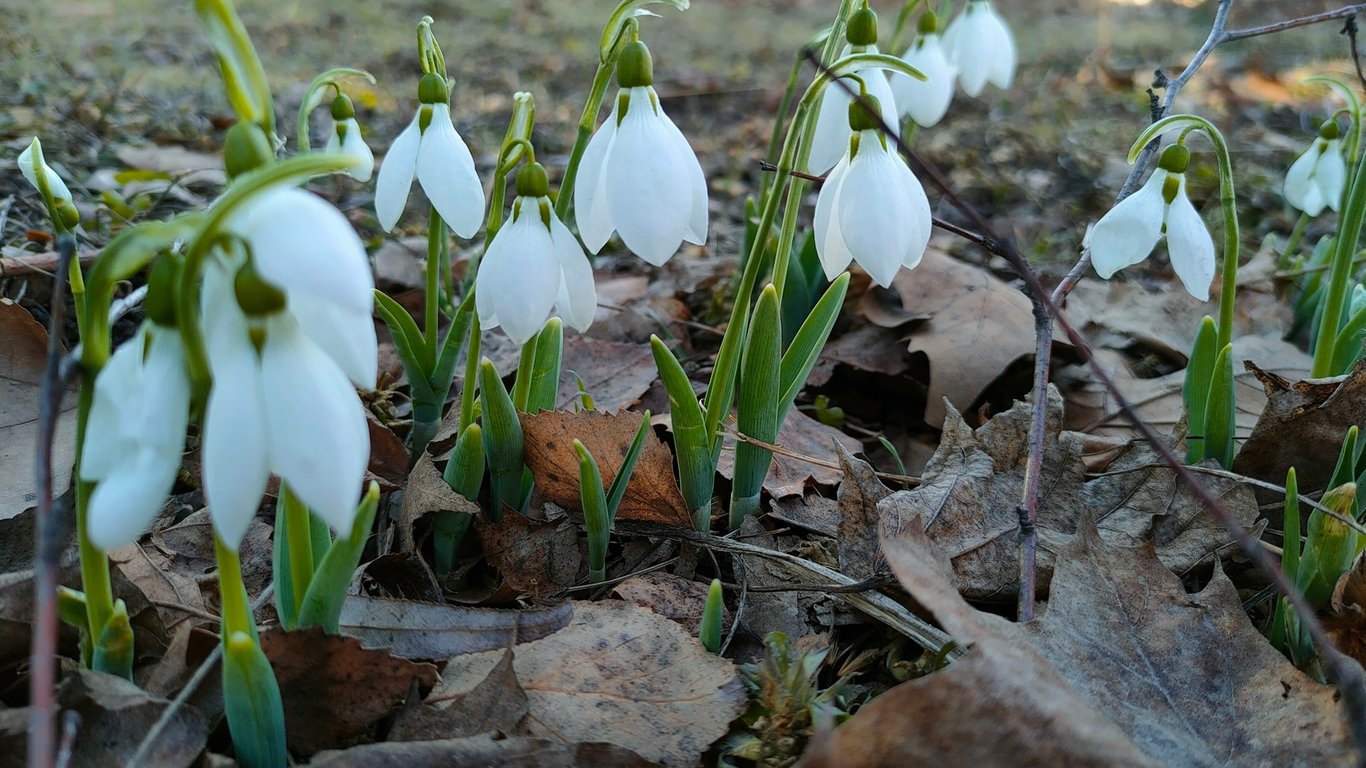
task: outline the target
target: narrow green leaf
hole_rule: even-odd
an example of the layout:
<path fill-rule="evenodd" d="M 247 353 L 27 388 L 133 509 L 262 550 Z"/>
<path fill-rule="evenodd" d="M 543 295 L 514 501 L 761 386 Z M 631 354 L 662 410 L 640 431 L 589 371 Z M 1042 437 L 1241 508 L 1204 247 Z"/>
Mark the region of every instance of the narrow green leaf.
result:
<path fill-rule="evenodd" d="M 1235 452 L 1235 397 L 1232 352 L 1232 345 L 1226 345 L 1218 354 L 1210 381 L 1204 433 L 1206 446 L 1206 458 L 1214 458 L 1223 468 L 1231 467 Z"/>
<path fill-rule="evenodd" d="M 535 370 L 537 350 L 540 333 L 534 336 L 522 346 L 511 396 L 515 409 L 520 412 L 529 412 L 528 407 L 531 385 Z"/>
<path fill-rule="evenodd" d="M 439 396 L 439 400 L 444 403 L 453 381 L 454 372 L 460 356 L 460 352 L 465 348 L 475 311 L 474 293 L 471 292 L 462 300 L 442 341 L 436 362 L 429 378 L 429 383 L 433 392 Z M 411 316 L 404 312 L 404 316 L 411 320 Z"/>
<path fill-rule="evenodd" d="M 839 315 L 848 286 L 849 277 L 846 271 L 832 282 L 794 337 L 791 345 L 782 357 L 780 374 L 781 388 L 779 396 L 780 412 L 780 423 L 810 374 Z"/>
<path fill-rule="evenodd" d="M 698 530 L 707 531 L 710 526 L 711 499 L 715 481 L 716 461 L 701 407 L 684 370 L 672 353 L 658 337 L 651 335 L 652 353 L 668 396 L 678 465 L 680 490 L 692 514 L 694 525 Z"/>
<path fill-rule="evenodd" d="M 1210 383 L 1217 356 L 1217 328 L 1213 317 L 1205 316 L 1202 321 L 1188 361 L 1183 387 L 1183 398 L 1187 413 L 1187 429 L 1191 433 L 1187 438 L 1187 462 L 1193 464 L 1203 460 L 1207 454 L 1205 430 Z"/>
<path fill-rule="evenodd" d="M 111 614 L 94 646 L 92 668 L 97 671 L 118 676 L 131 681 L 134 658 L 134 637 L 125 602 L 120 599 L 115 601 Z"/>
<path fill-rule="evenodd" d="M 614 520 L 615 516 L 641 454 L 651 427 L 650 421 L 651 414 L 647 409 L 643 415 L 642 423 L 631 443 L 619 469 L 610 486 L 607 493 L 607 509 L 609 520 Z"/>
<path fill-rule="evenodd" d="M 490 518 L 494 523 L 502 520 L 504 503 L 519 509 L 522 492 L 523 458 L 523 434 L 518 416 L 509 393 L 492 362 L 485 357 L 480 364 L 480 389 L 485 457 L 491 476 L 491 501 Z"/>
<path fill-rule="evenodd" d="M 706 650 L 714 654 L 720 652 L 722 636 L 723 614 L 723 601 L 722 584 L 719 579 L 712 579 L 702 613 L 699 629 L 699 639 Z"/>
<path fill-rule="evenodd" d="M 612 519 L 604 493 L 600 471 L 592 455 L 578 439 L 573 439 L 573 447 L 579 459 L 581 502 L 583 509 L 587 534 L 589 558 L 589 583 L 600 583 L 606 579 L 605 563 Z"/>
<path fill-rule="evenodd" d="M 877 439 L 883 447 L 892 457 L 897 468 L 898 473 L 904 476 L 908 474 L 906 467 L 899 451 L 892 442 L 882 435 L 878 435 Z"/>
<path fill-rule="evenodd" d="M 1354 425 L 1349 427 L 1342 443 L 1338 459 L 1327 487 L 1333 488 L 1357 481 L 1356 468 L 1359 464 L 1363 449 L 1366 448 L 1366 442 L 1360 439 L 1358 426 Z M 1353 519 L 1360 519 L 1360 501 L 1354 501 L 1351 511 Z"/>
<path fill-rule="evenodd" d="M 374 293 L 376 309 L 388 328 L 395 345 L 395 349 L 411 382 L 426 388 L 433 362 L 425 359 L 426 352 L 425 337 L 410 314 L 397 302 L 386 294 L 376 289 Z"/>
<path fill-rule="evenodd" d="M 232 739 L 235 759 L 244 768 L 283 768 L 288 764 L 283 707 L 277 680 L 268 659 L 249 633 L 238 631 L 224 638 L 224 654 L 222 664 L 222 685 L 224 710 Z"/>
<path fill-rule="evenodd" d="M 274 600 L 281 626 L 288 631 L 297 628 L 298 608 L 294 594 L 292 574 L 289 560 L 288 529 L 286 522 L 283 494 L 278 494 L 276 498 L 272 561 L 274 584 Z"/>
<path fill-rule="evenodd" d="M 558 317 L 551 319 L 537 337 L 535 359 L 528 400 L 528 413 L 554 410 L 563 354 L 563 323 Z"/>
<path fill-rule="evenodd" d="M 701 409 L 704 416 L 704 427 L 710 447 L 721 445 L 720 424 L 730 411 L 739 369 L 742 346 L 747 333 L 749 312 L 740 312 L 738 322 L 733 320 L 726 330 L 717 353 Z M 737 301 L 748 300 L 738 296 Z"/>
<path fill-rule="evenodd" d="M 772 284 L 764 288 L 754 310 L 743 358 L 738 401 L 737 422 L 740 433 L 771 444 L 776 440 L 782 407 L 779 402 L 780 380 L 781 333 L 777 292 Z M 732 530 L 738 528 L 744 518 L 758 510 L 764 479 L 772 462 L 772 454 L 765 449 L 740 441 L 736 445 L 729 523 Z"/>
<path fill-rule="evenodd" d="M 470 424 L 460 435 L 443 474 L 443 478 L 451 488 L 468 500 L 477 502 L 485 470 L 485 464 L 482 428 L 477 424 Z M 463 512 L 450 511 L 439 513 L 433 527 L 434 567 L 438 577 L 450 573 L 461 540 L 472 522 L 472 515 Z"/>
<path fill-rule="evenodd" d="M 1315 610 L 1327 607 L 1338 580 L 1350 569 L 1360 551 L 1362 536 L 1341 520 L 1316 509 L 1310 514 L 1307 526 L 1307 542 L 1298 565 L 1301 584 L 1305 599 Z M 1321 504 L 1343 518 L 1349 515 L 1356 501 L 1356 484 L 1349 483 L 1335 488 L 1324 494 Z"/>
<path fill-rule="evenodd" d="M 1332 362 L 1332 368 L 1334 375 L 1346 374 L 1353 364 L 1363 356 L 1363 342 L 1366 342 L 1366 307 L 1362 307 L 1351 316 L 1339 332 L 1334 350 Z"/>
<path fill-rule="evenodd" d="M 1291 467 L 1287 473 L 1284 509 L 1282 569 L 1287 579 L 1293 584 L 1297 584 L 1298 580 L 1301 545 L 1300 503 L 1295 469 Z"/>
<path fill-rule="evenodd" d="M 298 627 L 320 626 L 329 634 L 338 634 L 341 610 L 374 521 L 379 497 L 379 485 L 372 481 L 357 509 L 352 528 L 347 537 L 334 542 L 318 566 L 299 610 Z"/>

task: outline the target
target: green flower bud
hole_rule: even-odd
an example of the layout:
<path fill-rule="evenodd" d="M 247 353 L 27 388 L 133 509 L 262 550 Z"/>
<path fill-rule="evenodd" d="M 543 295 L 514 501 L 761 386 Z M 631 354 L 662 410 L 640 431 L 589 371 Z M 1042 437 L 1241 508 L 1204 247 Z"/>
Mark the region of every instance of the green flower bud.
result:
<path fill-rule="evenodd" d="M 68 229 L 72 229 L 79 223 L 80 217 L 79 212 L 71 202 L 61 197 L 54 197 L 54 202 L 56 209 L 56 214 L 61 220 L 62 225 Z"/>
<path fill-rule="evenodd" d="M 262 278 L 249 261 L 237 273 L 234 279 L 234 288 L 237 301 L 245 314 L 252 317 L 266 316 L 283 310 L 286 305 L 286 297 L 282 291 Z"/>
<path fill-rule="evenodd" d="M 861 94 L 859 99 L 852 100 L 848 109 L 848 118 L 850 127 L 853 131 L 874 130 L 881 130 L 883 125 L 881 118 L 881 105 L 877 98 L 868 94 Z"/>
<path fill-rule="evenodd" d="M 517 195 L 537 198 L 548 196 L 548 178 L 544 168 L 540 163 L 533 162 L 523 165 L 518 171 L 515 178 L 515 187 Z"/>
<path fill-rule="evenodd" d="M 144 304 L 145 315 L 156 324 L 167 327 L 174 327 L 176 323 L 174 292 L 179 265 L 173 256 L 163 255 L 154 261 L 148 275 L 148 290 Z"/>
<path fill-rule="evenodd" d="M 846 28 L 846 38 L 851 46 L 871 46 L 876 44 L 878 39 L 877 14 L 865 5 L 850 15 Z"/>
<path fill-rule="evenodd" d="M 1319 131 L 1319 136 L 1324 139 L 1329 140 L 1339 139 L 1341 135 L 1341 129 L 1335 119 L 1330 119 L 1323 122 Z"/>
<path fill-rule="evenodd" d="M 937 15 L 932 11 L 928 11 L 919 17 L 917 29 L 920 35 L 938 34 L 938 26 Z"/>
<path fill-rule="evenodd" d="M 644 87 L 653 85 L 653 66 L 652 57 L 647 47 L 643 42 L 635 41 L 624 46 L 617 60 L 616 76 L 619 87 L 624 88 Z"/>
<path fill-rule="evenodd" d="M 275 156 L 271 143 L 264 130 L 259 124 L 253 122 L 239 121 L 226 131 L 224 150 L 225 169 L 229 177 L 233 178 L 272 162 Z"/>
<path fill-rule="evenodd" d="M 419 84 L 419 99 L 421 103 L 428 104 L 449 103 L 449 93 L 446 82 L 439 74 L 430 73 L 423 76 Z"/>
<path fill-rule="evenodd" d="M 352 100 L 344 94 L 338 94 L 333 100 L 331 104 L 331 114 L 334 121 L 340 122 L 344 120 L 355 118 L 355 110 Z"/>
<path fill-rule="evenodd" d="M 1171 145 L 1164 149 L 1158 161 L 1158 167 L 1171 173 L 1184 174 L 1189 165 L 1190 151 L 1182 144 L 1178 143 Z"/>
<path fill-rule="evenodd" d="M 1180 191 L 1180 179 L 1174 175 L 1170 175 L 1163 182 L 1162 194 L 1165 204 L 1170 205 L 1173 203 Z"/>

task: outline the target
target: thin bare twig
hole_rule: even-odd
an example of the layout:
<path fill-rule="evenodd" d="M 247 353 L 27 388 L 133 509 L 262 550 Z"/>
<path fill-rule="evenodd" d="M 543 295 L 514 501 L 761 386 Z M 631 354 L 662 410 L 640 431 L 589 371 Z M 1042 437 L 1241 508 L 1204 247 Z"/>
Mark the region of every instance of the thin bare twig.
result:
<path fill-rule="evenodd" d="M 746 435 L 733 426 L 723 425 L 724 431 L 739 442 L 743 442 L 765 450 L 771 453 L 793 459 L 808 464 L 836 470 L 843 469 L 838 463 L 797 453 L 776 444 L 766 442 L 750 436 Z M 879 478 L 909 485 L 919 485 L 922 480 L 918 477 L 874 470 L 874 474 Z"/>
<path fill-rule="evenodd" d="M 64 322 L 66 278 L 77 243 L 68 232 L 57 237 L 58 262 L 54 275 L 46 363 L 41 382 L 35 473 L 35 489 L 37 500 L 35 515 L 34 616 L 31 639 L 29 729 L 27 741 L 28 765 L 32 768 L 47 768 L 55 764 L 55 663 L 58 622 L 57 593 L 57 566 L 59 538 L 54 516 L 52 451 L 57 418 L 73 366 L 64 366 L 60 339 Z"/>

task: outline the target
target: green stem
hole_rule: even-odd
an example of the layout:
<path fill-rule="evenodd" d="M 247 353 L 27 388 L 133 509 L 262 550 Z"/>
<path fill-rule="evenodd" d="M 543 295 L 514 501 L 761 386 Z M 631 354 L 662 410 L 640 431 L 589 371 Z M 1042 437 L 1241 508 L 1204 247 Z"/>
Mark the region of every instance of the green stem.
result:
<path fill-rule="evenodd" d="M 776 165 L 781 147 L 783 120 L 787 115 L 798 84 L 801 72 L 806 60 L 805 56 L 806 50 L 802 49 L 795 58 L 781 99 L 765 156 L 767 162 L 771 165 Z M 760 176 L 759 199 L 763 201 L 771 190 L 773 175 L 765 173 Z"/>
<path fill-rule="evenodd" d="M 296 606 L 302 606 L 314 573 L 314 565 L 308 507 L 292 491 L 287 484 L 281 483 L 280 490 L 284 513 L 286 528 L 291 585 Z"/>
<path fill-rule="evenodd" d="M 220 588 L 221 615 L 221 634 L 226 639 L 236 632 L 246 632 L 254 641 L 258 637 L 242 575 L 238 553 L 228 548 L 215 531 L 214 542 Z"/>
<path fill-rule="evenodd" d="M 1283 272 L 1290 268 L 1290 261 L 1298 250 L 1311 218 L 1308 214 L 1302 212 L 1291 231 L 1279 260 L 1277 270 Z"/>
<path fill-rule="evenodd" d="M 480 321 L 476 313 L 471 322 L 469 344 L 461 397 L 459 429 L 461 434 L 473 422 L 474 414 L 474 407 L 479 371 L 480 351 L 482 334 Z"/>
<path fill-rule="evenodd" d="M 94 373 L 86 373 L 79 391 L 77 410 L 77 429 L 76 442 L 78 453 L 73 474 L 76 478 L 75 487 L 75 500 L 81 572 L 88 626 L 92 642 L 86 651 L 93 651 L 94 640 L 98 638 L 113 612 L 113 597 L 108 557 L 88 537 L 88 507 L 93 484 L 79 479 L 80 467 L 79 447 L 83 445 L 91 408 L 93 404 Z M 87 654 L 86 663 L 91 662 Z"/>
<path fill-rule="evenodd" d="M 1323 313 L 1319 326 L 1311 375 L 1317 379 L 1333 375 L 1332 358 L 1344 308 L 1346 304 L 1353 260 L 1366 214 L 1366 175 L 1362 171 L 1366 163 L 1366 153 L 1358 159 L 1339 223 L 1339 230 L 1335 241 L 1331 272 L 1326 290 Z"/>
<path fill-rule="evenodd" d="M 583 154 L 597 124 L 597 117 L 614 72 L 617 56 L 627 36 L 622 34 L 606 56 L 601 55 L 577 128 L 575 139 L 571 149 L 554 208 L 556 216 L 568 227 L 571 223 L 568 216 L 577 179 L 578 169 Z"/>
<path fill-rule="evenodd" d="M 515 409 L 519 412 L 525 413 L 529 410 L 528 405 L 535 364 L 537 342 L 540 335 L 539 331 L 529 339 L 523 346 L 520 352 L 517 372 L 512 393 L 512 399 Z"/>
<path fill-rule="evenodd" d="M 439 315 L 441 283 L 442 242 L 445 238 L 445 223 L 433 206 L 429 214 L 429 220 L 425 282 L 424 350 L 426 367 L 429 371 L 434 368 L 437 357 Z"/>

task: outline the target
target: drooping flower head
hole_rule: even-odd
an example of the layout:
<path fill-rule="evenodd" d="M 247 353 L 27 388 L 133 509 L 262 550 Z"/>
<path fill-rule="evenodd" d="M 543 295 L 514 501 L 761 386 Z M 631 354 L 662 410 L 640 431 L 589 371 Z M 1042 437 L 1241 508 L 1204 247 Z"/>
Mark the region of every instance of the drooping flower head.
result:
<path fill-rule="evenodd" d="M 1114 206 L 1092 229 L 1087 240 L 1095 269 L 1102 278 L 1108 279 L 1119 270 L 1139 262 L 1151 252 L 1159 240 L 1165 236 L 1172 266 L 1188 292 L 1200 301 L 1207 301 L 1216 261 L 1213 241 L 1203 221 L 1187 196 L 1185 172 L 1189 163 L 1189 150 L 1180 143 L 1166 147 L 1159 159 L 1157 169 L 1140 189 Z"/>
<path fill-rule="evenodd" d="M 68 227 L 74 226 L 79 220 L 79 214 L 75 207 L 72 195 L 62 178 L 51 168 L 45 162 L 40 141 L 35 137 L 28 146 L 19 155 L 17 163 L 21 173 L 30 184 L 41 193 L 46 189 L 46 194 L 51 195 L 52 201 L 57 207 L 56 213 L 61 217 L 61 224 Z"/>
<path fill-rule="evenodd" d="M 696 156 L 684 136 L 664 112 L 653 86 L 653 64 L 648 48 L 637 39 L 625 45 L 618 58 L 616 76 L 620 89 L 608 119 L 601 125 L 585 149 L 574 194 L 577 224 L 585 246 L 593 253 L 600 251 L 615 230 L 629 251 L 658 267 L 674 255 L 684 241 L 700 245 L 706 242 L 709 217 L 706 180 Z"/>
<path fill-rule="evenodd" d="M 969 0 L 965 9 L 949 26 L 945 33 L 943 43 L 948 60 L 958 68 L 960 86 L 967 95 L 975 97 L 980 94 L 987 82 L 1001 89 L 1010 89 L 1016 69 L 1017 53 L 1012 34 L 1002 18 L 997 14 L 989 0 Z"/>
<path fill-rule="evenodd" d="M 477 278 L 476 301 L 481 325 L 486 329 L 501 325 L 513 341 L 523 344 L 539 331 L 553 311 L 563 317 L 577 330 L 586 330 L 592 322 L 596 306 L 596 295 L 592 270 L 577 240 L 555 214 L 548 195 L 548 183 L 545 169 L 533 160 L 519 169 L 515 182 L 517 196 L 513 201 L 510 221 L 498 231 L 479 266 Z"/>
<path fill-rule="evenodd" d="M 823 173 L 836 164 L 845 153 L 848 141 L 848 109 L 852 98 L 845 88 L 832 83 L 823 90 L 813 134 L 807 168 L 814 173 Z M 850 15 L 845 31 L 847 44 L 841 53 L 841 58 L 856 53 L 878 53 L 877 42 L 878 36 L 877 15 L 865 4 Z M 877 68 L 862 68 L 853 72 L 862 82 L 860 88 L 880 104 L 883 123 L 895 133 L 899 126 L 896 99 L 884 71 Z"/>
<path fill-rule="evenodd" d="M 848 137 L 845 154 L 828 175 L 818 198 L 814 223 L 815 243 L 827 278 L 832 280 L 853 261 L 857 261 L 879 286 L 888 287 L 901 267 L 912 268 L 921 262 L 930 237 L 932 223 L 930 207 L 923 188 L 884 133 L 877 119 L 858 103 L 851 103 L 847 112 Z M 868 96 L 874 108 L 879 108 L 874 97 Z"/>
<path fill-rule="evenodd" d="M 1309 216 L 1317 216 L 1325 207 L 1338 211 L 1346 181 L 1347 170 L 1343 152 L 1340 128 L 1334 118 L 1322 123 L 1318 139 L 1290 166 L 1284 182 L 1283 193 L 1286 201 Z"/>
<path fill-rule="evenodd" d="M 378 173 L 375 200 L 378 222 L 386 231 L 395 227 L 404 210 L 413 179 L 417 178 L 433 207 L 457 235 L 468 239 L 476 233 L 484 218 L 485 197 L 470 151 L 452 123 L 448 88 L 444 77 L 430 72 L 419 83 L 419 107 L 413 119 L 391 145 Z"/>
<path fill-rule="evenodd" d="M 333 121 L 324 150 L 349 155 L 358 160 L 358 164 L 345 172 L 361 183 L 368 182 L 372 175 L 374 164 L 374 157 L 371 150 L 363 139 L 351 99 L 344 94 L 339 93 L 332 101 L 330 112 Z"/>
<path fill-rule="evenodd" d="M 904 116 L 910 116 L 920 127 L 933 127 L 944 117 L 951 103 L 958 70 L 947 58 L 938 29 L 937 16 L 932 12 L 926 12 L 920 17 L 917 37 L 900 57 L 908 64 L 926 75 L 927 80 L 922 81 L 897 72 L 891 75 L 891 87 L 899 113 Z"/>

